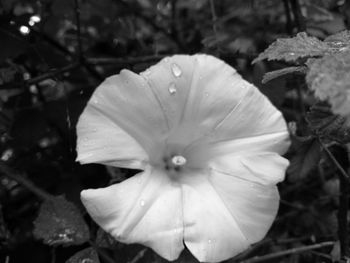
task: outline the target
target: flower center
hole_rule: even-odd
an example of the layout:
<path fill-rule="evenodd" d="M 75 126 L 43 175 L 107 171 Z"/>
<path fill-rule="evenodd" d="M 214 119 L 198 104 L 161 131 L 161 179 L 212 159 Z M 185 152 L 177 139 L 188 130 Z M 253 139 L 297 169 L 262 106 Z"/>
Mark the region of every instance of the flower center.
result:
<path fill-rule="evenodd" d="M 176 167 L 185 165 L 187 161 L 186 158 L 180 155 L 176 155 L 172 157 L 171 160 L 172 164 L 176 166 Z"/>

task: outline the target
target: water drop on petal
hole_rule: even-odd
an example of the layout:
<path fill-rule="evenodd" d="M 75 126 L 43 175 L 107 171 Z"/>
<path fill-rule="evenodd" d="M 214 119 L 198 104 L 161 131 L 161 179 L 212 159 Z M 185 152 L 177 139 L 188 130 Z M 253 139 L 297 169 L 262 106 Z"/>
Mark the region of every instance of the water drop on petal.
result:
<path fill-rule="evenodd" d="M 175 77 L 180 77 L 182 73 L 181 69 L 180 68 L 177 64 L 173 63 L 171 66 L 171 68 L 172 72 Z"/>
<path fill-rule="evenodd" d="M 145 201 L 143 200 L 140 201 L 140 206 L 143 207 L 145 205 Z"/>
<path fill-rule="evenodd" d="M 92 103 L 97 104 L 99 103 L 98 99 L 95 97 L 92 98 Z"/>
<path fill-rule="evenodd" d="M 175 95 L 177 91 L 176 86 L 176 84 L 172 82 L 169 87 L 168 89 L 170 94 L 173 95 Z"/>

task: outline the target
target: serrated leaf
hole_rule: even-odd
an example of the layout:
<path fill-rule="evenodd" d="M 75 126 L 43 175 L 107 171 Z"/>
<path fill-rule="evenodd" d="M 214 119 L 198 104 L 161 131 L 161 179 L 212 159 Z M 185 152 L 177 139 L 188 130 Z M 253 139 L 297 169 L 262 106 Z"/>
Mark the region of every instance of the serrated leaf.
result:
<path fill-rule="evenodd" d="M 319 142 L 314 138 L 304 141 L 299 146 L 294 157 L 291 160 L 290 166 L 288 167 L 287 172 L 291 181 L 296 181 L 305 178 L 317 165 L 320 159 L 321 155 L 321 148 Z"/>
<path fill-rule="evenodd" d="M 318 103 L 313 105 L 310 110 L 307 114 L 306 119 L 309 125 L 310 129 L 320 136 L 321 136 L 327 139 L 341 143 L 346 143 L 350 142 L 350 128 L 346 124 L 346 119 L 340 115 L 336 115 L 332 113 L 329 106 L 324 103 Z"/>
<path fill-rule="evenodd" d="M 306 76 L 306 80 L 310 89 L 314 91 L 316 97 L 317 97 L 321 100 L 328 100 L 332 107 L 333 112 L 341 115 L 347 119 L 348 123 L 350 123 L 350 85 L 349 87 L 350 79 L 350 51 L 347 51 L 339 53 L 327 54 L 322 58 L 309 60 L 306 64 L 310 68 Z"/>
<path fill-rule="evenodd" d="M 255 59 L 254 59 L 252 63 L 266 59 L 269 60 L 282 60 L 288 62 L 294 62 L 301 58 L 305 58 L 322 56 L 328 48 L 327 44 L 314 37 L 308 36 L 305 32 L 301 32 L 292 38 L 282 38 L 278 39 L 273 43 L 263 52 Z"/>
<path fill-rule="evenodd" d="M 262 80 L 263 85 L 264 84 L 272 80 L 281 76 L 289 74 L 294 73 L 306 74 L 307 68 L 303 66 L 297 66 L 293 67 L 288 67 L 281 69 L 269 72 L 267 72 L 264 76 Z"/>
<path fill-rule="evenodd" d="M 334 52 L 335 51 L 345 51 L 349 49 L 350 47 L 350 31 L 346 30 L 345 30 L 330 36 L 325 39 L 324 42 L 329 45 L 330 49 Z"/>
<path fill-rule="evenodd" d="M 96 250 L 91 247 L 89 247 L 78 252 L 71 257 L 65 262 L 67 263 L 100 263 Z"/>
<path fill-rule="evenodd" d="M 45 200 L 42 204 L 38 216 L 34 222 L 34 236 L 39 239 L 43 239 L 43 242 L 49 245 L 76 245 L 81 244 L 89 240 L 89 230 L 77 207 L 72 203 L 68 201 L 62 196 L 52 197 L 52 200 Z"/>

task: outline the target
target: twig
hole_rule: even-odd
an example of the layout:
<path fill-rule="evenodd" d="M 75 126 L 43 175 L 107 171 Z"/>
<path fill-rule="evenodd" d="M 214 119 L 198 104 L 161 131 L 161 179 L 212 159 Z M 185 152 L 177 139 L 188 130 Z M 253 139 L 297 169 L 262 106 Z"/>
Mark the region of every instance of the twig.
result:
<path fill-rule="evenodd" d="M 300 32 L 306 31 L 306 27 L 305 20 L 301 12 L 301 10 L 299 0 L 290 0 L 290 1 L 294 16 L 294 21 L 297 27 L 299 33 Z"/>
<path fill-rule="evenodd" d="M 243 263 L 254 263 L 267 261 L 285 256 L 293 254 L 298 254 L 316 249 L 333 246 L 335 242 L 331 241 L 326 241 L 328 242 L 322 242 L 317 244 L 306 246 L 289 249 L 282 251 L 277 252 L 268 254 L 266 255 L 253 257 L 253 258 L 242 261 L 240 262 Z"/>
<path fill-rule="evenodd" d="M 67 55 L 72 59 L 76 59 L 76 55 L 63 46 L 58 42 L 54 39 L 42 32 L 37 32 L 39 31 L 31 30 L 44 40 L 52 46 L 57 50 Z M 101 81 L 104 79 L 99 72 L 86 62 L 85 59 L 80 59 L 79 63 L 96 79 L 100 81 Z"/>
<path fill-rule="evenodd" d="M 56 77 L 61 74 L 67 72 L 71 71 L 71 70 L 76 68 L 79 67 L 79 63 L 74 63 L 69 65 L 68 65 L 59 69 L 57 69 L 47 73 L 41 75 L 22 82 L 12 83 L 8 83 L 1 85 L 0 86 L 0 90 L 5 89 L 11 89 L 25 85 L 27 86 L 36 84 L 42 81 L 47 79 Z"/>
<path fill-rule="evenodd" d="M 138 254 L 130 261 L 127 263 L 136 263 L 141 259 L 142 259 L 147 250 L 147 248 L 144 249 L 138 252 Z"/>
<path fill-rule="evenodd" d="M 158 61 L 163 58 L 170 55 L 164 54 L 166 55 L 152 55 L 148 56 L 132 57 L 111 58 L 87 58 L 86 60 L 89 64 L 96 65 L 110 65 L 108 64 L 117 65 L 123 65 L 132 64 L 145 63 Z"/>
<path fill-rule="evenodd" d="M 0 161 L 0 173 L 7 177 L 8 177 L 14 180 L 32 192 L 40 198 L 44 200 L 48 200 L 50 201 L 54 198 L 51 195 L 37 186 L 28 179 L 23 176 L 23 175 L 9 167 L 2 161 Z"/>
<path fill-rule="evenodd" d="M 214 0 L 209 0 L 210 4 L 212 19 L 213 24 L 212 27 L 213 25 L 213 30 L 216 36 L 217 36 L 217 24 L 216 26 L 217 17 L 215 7 Z"/>
<path fill-rule="evenodd" d="M 343 257 L 347 257 L 349 256 L 349 252 L 348 225 L 348 216 L 349 202 L 349 198 L 348 196 L 350 188 L 349 187 L 349 182 L 342 177 L 339 177 L 340 187 L 339 205 L 337 217 L 338 217 L 338 234 L 340 245 L 341 256 Z"/>
<path fill-rule="evenodd" d="M 286 16 L 286 30 L 289 35 L 292 35 L 293 31 L 292 25 L 291 12 L 289 4 L 289 1 L 287 0 L 283 0 L 284 7 Z"/>
<path fill-rule="evenodd" d="M 89 243 L 98 253 L 107 263 L 115 263 L 115 260 L 111 257 L 103 250 L 98 247 L 94 242 L 90 241 L 89 242 Z"/>
<path fill-rule="evenodd" d="M 320 144 L 322 147 L 326 152 L 330 158 L 331 160 L 335 165 L 340 172 L 341 176 L 349 182 L 350 182 L 350 178 L 346 171 L 345 171 L 334 156 L 329 150 L 325 144 L 319 139 Z"/>
<path fill-rule="evenodd" d="M 349 256 L 349 250 L 348 245 L 349 247 L 348 228 L 348 219 L 349 199 L 350 185 L 349 176 L 342 166 L 335 157 L 332 152 L 331 153 L 325 144 L 319 139 L 321 145 L 340 172 L 339 180 L 340 184 L 339 206 L 338 211 L 338 235 L 340 244 L 341 254 L 342 257 L 346 257 Z M 346 159 L 347 163 L 349 161 Z"/>
<path fill-rule="evenodd" d="M 74 0 L 75 8 L 75 16 L 77 28 L 76 29 L 77 38 L 78 50 L 78 55 L 79 59 L 82 58 L 83 55 L 82 50 L 82 45 L 81 32 L 80 15 L 80 11 L 79 0 Z"/>
<path fill-rule="evenodd" d="M 171 35 L 174 37 L 172 38 L 177 38 L 177 20 L 177 0 L 171 0 L 171 31 Z"/>
<path fill-rule="evenodd" d="M 51 249 L 51 263 L 56 263 L 56 248 L 54 245 Z"/>

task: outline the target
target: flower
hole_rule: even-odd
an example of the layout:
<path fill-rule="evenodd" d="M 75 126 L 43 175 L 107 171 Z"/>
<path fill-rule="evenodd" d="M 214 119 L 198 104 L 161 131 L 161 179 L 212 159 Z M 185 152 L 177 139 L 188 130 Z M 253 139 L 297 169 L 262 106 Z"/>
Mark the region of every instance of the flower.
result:
<path fill-rule="evenodd" d="M 248 248 L 250 244 L 262 239 L 270 227 L 278 210 L 279 196 L 276 184 L 283 180 L 288 161 L 280 156 L 289 147 L 289 138 L 285 122 L 280 112 L 251 84 L 242 79 L 234 69 L 218 59 L 208 55 L 176 55 L 164 59 L 139 75 L 127 70 L 106 79 L 95 91 L 80 118 L 77 125 L 78 140 L 77 144 L 78 160 L 82 163 L 100 163 L 109 165 L 144 170 L 140 173 L 122 182 L 105 188 L 84 190 L 81 194 L 82 201 L 92 218 L 106 231 L 119 241 L 127 243 L 140 243 L 151 248 L 167 260 L 175 260 L 186 246 L 199 261 L 216 262 L 230 258 Z"/>

